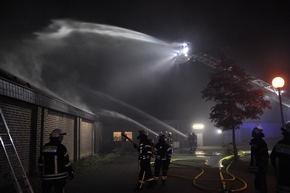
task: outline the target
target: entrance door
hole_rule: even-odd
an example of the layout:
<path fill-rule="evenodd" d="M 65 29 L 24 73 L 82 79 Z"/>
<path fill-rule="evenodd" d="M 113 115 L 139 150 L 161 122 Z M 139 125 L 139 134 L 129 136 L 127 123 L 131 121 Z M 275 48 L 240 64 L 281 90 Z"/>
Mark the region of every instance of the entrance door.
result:
<path fill-rule="evenodd" d="M 198 147 L 203 146 L 203 133 L 196 133 L 197 137 L 197 145 Z"/>

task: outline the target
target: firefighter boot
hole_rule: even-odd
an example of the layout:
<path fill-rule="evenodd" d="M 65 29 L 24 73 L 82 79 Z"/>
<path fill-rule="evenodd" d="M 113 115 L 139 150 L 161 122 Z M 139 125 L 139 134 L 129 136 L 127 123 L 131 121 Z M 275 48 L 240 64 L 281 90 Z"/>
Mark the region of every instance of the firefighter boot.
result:
<path fill-rule="evenodd" d="M 141 191 L 143 188 L 144 184 L 141 182 L 140 181 L 137 185 L 137 187 L 133 190 L 137 191 Z"/>
<path fill-rule="evenodd" d="M 151 178 L 147 180 L 147 183 L 146 188 L 153 188 L 156 184 L 157 181 L 153 178 Z"/>
<path fill-rule="evenodd" d="M 162 176 L 162 185 L 166 185 L 165 184 L 167 180 L 167 176 Z"/>
<path fill-rule="evenodd" d="M 154 186 L 155 185 L 158 183 L 159 177 L 158 176 L 156 177 L 155 175 L 153 182 Z"/>
<path fill-rule="evenodd" d="M 141 180 L 139 179 L 137 187 L 136 186 L 135 191 L 139 191 L 142 190 L 145 184 L 145 178 L 146 172 L 144 171 L 142 175 L 142 179 Z"/>

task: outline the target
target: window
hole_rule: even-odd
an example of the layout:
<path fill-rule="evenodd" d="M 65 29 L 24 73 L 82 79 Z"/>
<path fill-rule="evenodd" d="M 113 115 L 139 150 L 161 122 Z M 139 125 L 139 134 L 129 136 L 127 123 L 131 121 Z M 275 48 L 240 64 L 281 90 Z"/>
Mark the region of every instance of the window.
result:
<path fill-rule="evenodd" d="M 131 132 L 124 132 L 127 137 L 132 140 L 133 138 L 133 133 Z M 127 139 L 126 141 L 128 141 Z"/>
<path fill-rule="evenodd" d="M 121 141 L 122 139 L 122 137 L 121 132 L 113 132 L 113 141 Z"/>
<path fill-rule="evenodd" d="M 122 136 L 123 138 L 122 133 L 122 132 L 113 132 L 113 141 L 122 141 Z M 132 139 L 133 137 L 133 133 L 131 132 L 124 132 L 124 133 L 128 138 Z M 128 141 L 127 139 L 126 141 Z"/>

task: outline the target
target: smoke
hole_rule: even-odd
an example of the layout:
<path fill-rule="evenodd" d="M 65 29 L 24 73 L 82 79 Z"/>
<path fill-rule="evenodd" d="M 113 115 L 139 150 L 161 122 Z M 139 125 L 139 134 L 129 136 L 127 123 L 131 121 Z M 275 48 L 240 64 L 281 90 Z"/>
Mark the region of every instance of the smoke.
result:
<path fill-rule="evenodd" d="M 126 114 L 125 109 L 132 111 L 144 117 L 157 121 L 158 120 L 137 109 L 129 105 L 123 105 L 127 103 L 145 103 L 144 98 L 148 100 L 149 95 L 156 91 L 160 91 L 160 87 L 164 87 L 164 81 L 168 80 L 168 76 L 174 64 L 174 58 L 175 48 L 178 44 L 170 44 L 145 34 L 122 28 L 108 25 L 88 23 L 70 20 L 53 20 L 51 24 L 43 30 L 35 33 L 33 38 L 20 42 L 11 50 L 2 51 L 1 56 L 1 66 L 5 69 L 23 78 L 44 90 L 50 91 L 67 101 L 90 112 L 97 112 L 101 109 L 112 112 L 121 112 Z M 166 124 L 160 123 L 166 127 Z"/>
<path fill-rule="evenodd" d="M 131 95 L 135 88 L 148 85 L 154 86 L 158 80 L 158 76 L 165 72 L 174 63 L 171 56 L 172 48 L 167 43 L 147 35 L 133 31 L 117 27 L 99 24 L 86 23 L 70 20 L 54 20 L 47 28 L 42 31 L 35 33 L 35 38 L 26 40 L 18 44 L 14 50 L 2 52 L 2 60 L 1 65 L 6 69 L 38 85 L 38 86 L 47 88 L 69 100 L 78 103 L 84 102 L 81 95 L 78 91 L 84 87 L 94 90 L 99 90 L 109 94 L 117 96 L 122 95 Z"/>

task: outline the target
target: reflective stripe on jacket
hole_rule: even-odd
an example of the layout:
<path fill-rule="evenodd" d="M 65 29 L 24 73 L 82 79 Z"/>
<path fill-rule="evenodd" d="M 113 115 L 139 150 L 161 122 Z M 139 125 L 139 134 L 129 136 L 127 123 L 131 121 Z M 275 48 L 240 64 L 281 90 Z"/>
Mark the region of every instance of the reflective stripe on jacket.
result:
<path fill-rule="evenodd" d="M 150 160 L 152 156 L 153 152 L 152 153 L 153 148 L 151 142 L 149 140 L 146 140 L 142 141 L 139 145 L 139 160 Z"/>
<path fill-rule="evenodd" d="M 66 178 L 68 177 L 68 173 L 73 171 L 71 170 L 73 170 L 70 162 L 66 147 L 63 145 L 52 140 L 48 143 L 44 145 L 43 149 L 40 156 L 38 160 L 40 172 L 41 172 L 43 181 L 44 180 L 53 180 Z"/>

